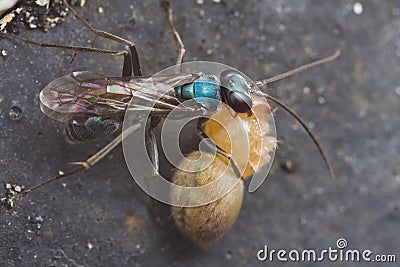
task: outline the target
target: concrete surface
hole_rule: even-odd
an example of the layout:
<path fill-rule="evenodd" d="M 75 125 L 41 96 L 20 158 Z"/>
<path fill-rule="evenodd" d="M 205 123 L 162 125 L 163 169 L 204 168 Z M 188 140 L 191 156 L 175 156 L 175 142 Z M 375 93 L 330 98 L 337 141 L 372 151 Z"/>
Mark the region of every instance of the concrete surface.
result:
<path fill-rule="evenodd" d="M 333 163 L 337 179 L 332 181 L 315 147 L 293 119 L 278 108 L 276 115 L 279 149 L 269 178 L 257 192 L 246 195 L 238 220 L 224 238 L 206 249 L 199 249 L 180 235 L 169 216 L 169 208 L 160 204 L 154 205 L 132 180 L 125 165 L 120 146 L 103 161 L 88 172 L 47 186 L 27 196 L 12 209 L 0 208 L 0 266 L 274 266 L 282 265 L 280 261 L 262 262 L 257 260 L 257 251 L 267 245 L 271 249 L 322 249 L 335 248 L 337 238 L 345 238 L 350 249 L 370 249 L 374 254 L 395 254 L 399 262 L 400 180 L 400 83 L 399 74 L 400 52 L 400 0 L 361 1 L 363 11 L 351 0 L 331 1 L 304 0 L 300 1 L 231 1 L 173 1 L 177 25 L 187 49 L 185 60 L 207 60 L 220 62 L 236 67 L 255 79 L 271 76 L 332 53 L 339 48 L 344 52 L 336 61 L 274 84 L 267 91 L 291 106 L 310 124 Z M 107 142 L 72 145 L 65 143 L 62 133 L 63 125 L 49 119 L 40 112 L 38 95 L 41 89 L 52 80 L 75 70 L 92 70 L 109 75 L 120 75 L 122 59 L 90 54 L 80 55 L 70 64 L 71 52 L 33 47 L 16 41 L 0 40 L 0 51 L 5 50 L 8 56 L 0 56 L 0 181 L 29 186 L 70 168 L 67 162 L 84 160 Z M 176 51 L 166 20 L 165 13 L 157 0 L 141 1 L 103 1 L 90 1 L 76 9 L 95 26 L 135 41 L 139 51 L 144 73 L 151 74 L 174 63 Z M 46 33 L 39 29 L 31 30 L 19 25 L 21 35 L 29 39 L 74 44 L 85 44 L 93 37 L 69 15 L 64 22 Z M 326 262 L 330 266 L 365 266 L 354 262 Z M 10 109 L 19 107 L 22 117 L 10 119 Z M 95 44 L 117 49 L 115 44 L 99 41 Z M 295 165 L 293 169 L 283 168 L 289 161 Z M 382 264 L 377 266 L 397 266 L 398 262 Z"/>

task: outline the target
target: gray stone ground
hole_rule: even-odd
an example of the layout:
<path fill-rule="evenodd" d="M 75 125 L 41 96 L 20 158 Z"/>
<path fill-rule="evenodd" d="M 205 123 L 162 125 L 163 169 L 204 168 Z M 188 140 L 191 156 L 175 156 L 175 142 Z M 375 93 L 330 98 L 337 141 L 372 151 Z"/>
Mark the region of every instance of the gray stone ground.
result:
<path fill-rule="evenodd" d="M 186 60 L 207 60 L 220 62 L 236 67 L 255 79 L 270 76 L 330 54 L 339 48 L 344 52 L 337 61 L 274 84 L 267 91 L 278 97 L 298 112 L 312 127 L 333 163 L 337 178 L 332 181 L 315 147 L 293 119 L 278 108 L 276 120 L 280 146 L 269 178 L 256 193 L 246 195 L 238 220 L 225 237 L 207 249 L 199 249 L 183 238 L 174 226 L 167 206 L 153 204 L 132 180 L 124 162 L 121 147 L 117 148 L 100 164 L 88 172 L 50 185 L 28 196 L 11 210 L 0 207 L 0 266 L 228 266 L 267 266 L 282 265 L 276 259 L 272 262 L 259 262 L 255 253 L 266 245 L 271 249 L 322 249 L 335 248 L 337 238 L 345 238 L 350 249 L 370 249 L 374 254 L 396 254 L 399 261 L 400 179 L 400 81 L 399 74 L 400 52 L 400 1 L 362 1 L 362 14 L 353 11 L 355 1 L 255 1 L 196 1 L 173 1 L 177 24 L 187 49 Z M 32 185 L 68 168 L 68 162 L 82 160 L 97 151 L 105 142 L 71 146 L 64 141 L 62 133 L 63 125 L 49 119 L 40 112 L 38 96 L 41 89 L 52 80 L 75 70 L 92 70 L 112 76 L 121 73 L 121 59 L 89 54 L 81 55 L 70 65 L 71 54 L 67 51 L 28 46 L 19 42 L 0 40 L 0 50 L 6 50 L 7 56 L 0 56 L 0 181 Z M 144 71 L 151 74 L 174 63 L 176 52 L 166 21 L 166 16 L 158 1 L 119 1 L 88 1 L 84 7 L 75 8 L 95 26 L 136 41 Z M 21 29 L 21 35 L 31 39 L 74 44 L 79 41 L 84 44 L 92 38 L 70 15 L 66 21 L 47 33 Z M 18 107 L 22 113 L 20 120 L 12 120 L 9 115 L 11 107 Z M 341 266 L 362 265 L 354 262 L 332 262 L 325 260 L 326 265 Z M 290 173 L 281 168 L 289 161 L 295 164 Z M 105 47 L 116 48 L 114 44 L 105 41 Z M 390 263 L 374 266 L 398 266 Z"/>

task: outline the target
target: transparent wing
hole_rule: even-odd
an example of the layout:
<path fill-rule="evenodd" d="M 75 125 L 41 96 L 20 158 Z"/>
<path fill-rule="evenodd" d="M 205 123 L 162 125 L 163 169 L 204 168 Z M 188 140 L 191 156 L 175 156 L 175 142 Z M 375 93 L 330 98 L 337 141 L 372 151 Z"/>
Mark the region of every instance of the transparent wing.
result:
<path fill-rule="evenodd" d="M 123 116 L 127 108 L 140 111 L 149 111 L 157 113 L 167 113 L 178 106 L 182 101 L 175 97 L 174 88 L 184 84 L 190 83 L 199 78 L 199 75 L 190 73 L 164 76 L 125 78 L 110 78 L 103 75 L 87 71 L 82 72 L 75 72 L 57 79 L 53 81 L 42 90 L 40 94 L 41 109 L 43 113 L 50 117 L 59 121 L 65 122 L 74 117 L 98 117 Z M 191 107 L 179 107 L 183 109 L 190 111 Z"/>

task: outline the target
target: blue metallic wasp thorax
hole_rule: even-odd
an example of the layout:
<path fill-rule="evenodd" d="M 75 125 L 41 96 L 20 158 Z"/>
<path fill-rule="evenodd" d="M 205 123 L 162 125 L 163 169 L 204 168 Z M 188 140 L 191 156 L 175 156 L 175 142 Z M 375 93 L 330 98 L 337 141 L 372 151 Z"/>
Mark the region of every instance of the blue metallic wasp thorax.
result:
<path fill-rule="evenodd" d="M 215 109 L 215 100 L 221 101 L 221 94 L 220 87 L 216 78 L 211 76 L 201 76 L 199 79 L 191 83 L 180 86 L 175 88 L 176 97 L 183 99 L 193 99 L 203 106 L 208 109 Z"/>

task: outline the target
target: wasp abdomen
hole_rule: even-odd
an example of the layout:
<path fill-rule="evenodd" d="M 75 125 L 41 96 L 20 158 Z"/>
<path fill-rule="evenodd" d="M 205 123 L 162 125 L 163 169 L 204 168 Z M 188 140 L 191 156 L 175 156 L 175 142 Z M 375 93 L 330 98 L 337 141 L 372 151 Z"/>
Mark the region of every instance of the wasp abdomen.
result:
<path fill-rule="evenodd" d="M 66 140 L 71 143 L 79 143 L 91 141 L 100 139 L 115 135 L 115 134 L 120 132 L 122 129 L 122 122 L 121 118 L 117 117 L 105 117 L 107 118 L 99 117 L 91 117 L 87 118 L 83 117 L 77 117 L 71 119 L 66 125 L 65 132 L 64 132 Z"/>

